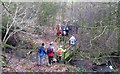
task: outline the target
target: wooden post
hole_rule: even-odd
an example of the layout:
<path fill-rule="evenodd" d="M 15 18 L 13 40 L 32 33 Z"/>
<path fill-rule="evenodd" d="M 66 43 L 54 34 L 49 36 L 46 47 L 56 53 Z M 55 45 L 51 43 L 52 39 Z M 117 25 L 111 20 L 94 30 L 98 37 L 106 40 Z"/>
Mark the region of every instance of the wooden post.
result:
<path fill-rule="evenodd" d="M 64 58 L 63 56 L 64 60 L 63 58 L 64 61 L 63 61 L 65 65 L 65 51 L 64 53 Z"/>

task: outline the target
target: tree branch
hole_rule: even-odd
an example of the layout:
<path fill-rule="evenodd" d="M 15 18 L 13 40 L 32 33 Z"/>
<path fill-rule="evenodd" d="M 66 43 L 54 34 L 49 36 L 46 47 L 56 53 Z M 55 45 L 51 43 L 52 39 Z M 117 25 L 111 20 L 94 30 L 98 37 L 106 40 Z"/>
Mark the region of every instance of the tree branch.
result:
<path fill-rule="evenodd" d="M 4 42 L 7 36 L 9 31 L 14 24 L 15 20 L 16 22 L 15 18 L 16 20 L 16 15 L 18 11 L 17 12 L 18 8 L 17 6 L 15 13 L 13 20 L 13 21 L 7 30 L 5 35 L 3 39 L 3 43 Z"/>
<path fill-rule="evenodd" d="M 91 45 L 90 49 L 92 46 L 92 41 L 98 38 L 103 35 L 107 27 L 107 25 L 102 32 L 103 33 L 101 33 L 97 36 L 94 37 L 94 38 L 90 40 L 90 45 Z"/>
<path fill-rule="evenodd" d="M 1 1 L 2 5 L 10 15 L 12 15 L 11 11 L 9 11 L 7 7 L 6 7 L 4 2 Z"/>

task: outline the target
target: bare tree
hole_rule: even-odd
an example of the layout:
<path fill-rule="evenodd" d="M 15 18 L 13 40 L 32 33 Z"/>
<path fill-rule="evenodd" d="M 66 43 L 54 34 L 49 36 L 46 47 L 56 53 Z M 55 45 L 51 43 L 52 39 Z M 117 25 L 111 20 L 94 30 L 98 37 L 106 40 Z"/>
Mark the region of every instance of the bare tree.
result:
<path fill-rule="evenodd" d="M 5 35 L 3 39 L 3 44 L 5 44 L 11 36 L 12 36 L 18 32 L 22 30 L 26 30 L 29 26 L 35 26 L 35 22 L 34 22 L 37 18 L 36 19 L 36 14 L 38 11 L 37 12 L 37 7 L 34 7 L 36 6 L 31 4 L 31 6 L 29 5 L 27 5 L 23 3 L 17 3 L 13 2 L 15 3 L 9 3 L 11 4 L 2 2 L 3 10 L 3 18 L 5 16 L 9 16 L 7 17 L 11 18 L 12 21 L 5 21 L 7 22 L 6 26 L 7 24 L 6 31 Z M 12 11 L 10 8 L 10 6 L 13 6 L 14 8 Z M 32 10 L 30 14 L 29 11 L 30 13 L 30 8 L 34 9 L 33 10 L 33 12 Z M 9 31 L 13 28 L 12 32 Z M 21 6 L 22 4 L 22 8 Z"/>

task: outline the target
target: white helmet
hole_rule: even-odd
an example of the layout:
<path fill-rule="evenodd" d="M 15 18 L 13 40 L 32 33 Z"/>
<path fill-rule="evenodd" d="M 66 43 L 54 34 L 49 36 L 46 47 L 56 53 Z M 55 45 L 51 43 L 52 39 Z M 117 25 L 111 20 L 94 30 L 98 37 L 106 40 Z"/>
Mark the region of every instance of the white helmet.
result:
<path fill-rule="evenodd" d="M 53 41 L 49 43 L 52 45 L 53 43 Z"/>

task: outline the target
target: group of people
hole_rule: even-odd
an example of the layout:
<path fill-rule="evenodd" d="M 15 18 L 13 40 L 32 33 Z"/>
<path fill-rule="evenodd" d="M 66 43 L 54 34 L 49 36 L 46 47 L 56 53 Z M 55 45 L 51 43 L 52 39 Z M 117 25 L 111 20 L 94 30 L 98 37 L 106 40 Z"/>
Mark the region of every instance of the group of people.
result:
<path fill-rule="evenodd" d="M 68 36 L 69 32 L 68 24 L 67 26 L 65 23 L 65 22 L 62 23 L 57 25 L 57 35 L 60 36 Z"/>
<path fill-rule="evenodd" d="M 44 43 L 42 43 L 38 50 L 39 50 L 39 51 L 38 57 L 39 56 L 38 60 L 39 58 L 38 63 L 39 65 L 43 65 L 44 63 L 44 61 L 43 58 L 44 60 L 46 53 L 48 57 L 48 66 L 50 66 L 55 60 L 54 59 L 56 54 L 57 56 L 57 61 L 58 63 L 62 61 L 62 58 L 61 58 L 63 54 L 64 51 L 65 53 L 65 51 L 62 47 L 62 46 L 61 44 L 57 51 L 55 51 L 53 44 L 53 43 L 52 41 L 49 45 L 49 46 L 45 52 L 45 48 L 44 45 L 45 47 Z"/>
<path fill-rule="evenodd" d="M 39 50 L 39 55 L 38 53 L 39 59 L 38 61 L 39 65 L 43 65 L 44 63 L 44 61 L 43 58 L 44 60 L 46 53 L 48 57 L 48 66 L 49 66 L 55 61 L 54 58 L 58 58 L 56 60 L 56 62 L 60 63 L 62 60 L 63 53 L 67 50 L 63 49 L 63 47 L 61 44 L 56 51 L 53 45 L 53 42 L 50 42 L 49 47 L 48 47 L 46 51 L 45 49 L 45 45 L 43 42 L 41 45 L 38 50 Z M 76 42 L 76 38 L 73 36 L 71 36 L 71 38 L 69 40 L 70 45 L 73 46 L 74 46 Z M 55 57 L 56 56 L 58 57 Z"/>

